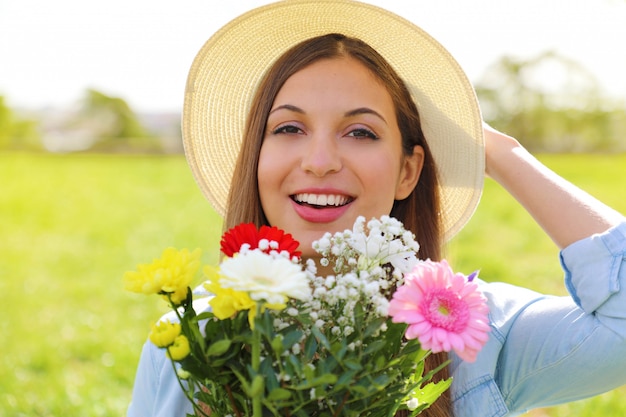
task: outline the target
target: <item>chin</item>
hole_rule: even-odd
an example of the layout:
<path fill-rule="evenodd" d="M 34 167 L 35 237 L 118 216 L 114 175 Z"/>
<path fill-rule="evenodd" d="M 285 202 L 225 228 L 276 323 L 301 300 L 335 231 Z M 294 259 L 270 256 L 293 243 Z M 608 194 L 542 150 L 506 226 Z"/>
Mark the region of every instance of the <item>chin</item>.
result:
<path fill-rule="evenodd" d="M 312 258 L 319 257 L 319 254 L 314 250 L 312 246 L 314 241 L 318 240 L 323 236 L 326 231 L 306 231 L 301 233 L 297 237 L 294 233 L 294 237 L 300 244 L 299 249 L 302 253 L 302 258 Z"/>

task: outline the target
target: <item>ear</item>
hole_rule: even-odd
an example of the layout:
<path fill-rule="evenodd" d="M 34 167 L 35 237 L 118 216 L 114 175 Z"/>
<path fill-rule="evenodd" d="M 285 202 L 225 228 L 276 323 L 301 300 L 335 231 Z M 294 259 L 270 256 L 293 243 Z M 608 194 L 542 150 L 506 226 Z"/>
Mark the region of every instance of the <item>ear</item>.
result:
<path fill-rule="evenodd" d="M 395 199 L 398 200 L 402 200 L 408 197 L 416 186 L 422 170 L 424 161 L 424 151 L 422 147 L 416 144 L 413 149 L 413 154 L 403 156 L 403 160 L 398 183 L 396 188 Z"/>

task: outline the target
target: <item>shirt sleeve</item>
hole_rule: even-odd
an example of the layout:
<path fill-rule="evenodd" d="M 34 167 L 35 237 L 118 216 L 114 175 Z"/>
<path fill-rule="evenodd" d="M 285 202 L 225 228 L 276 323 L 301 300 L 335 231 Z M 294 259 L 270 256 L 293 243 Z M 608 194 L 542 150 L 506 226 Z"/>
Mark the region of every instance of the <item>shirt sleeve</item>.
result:
<path fill-rule="evenodd" d="M 575 243 L 561 251 L 561 259 L 565 274 L 565 280 L 572 297 L 542 297 L 529 304 L 520 312 L 507 335 L 497 363 L 495 377 L 504 399 L 509 409 L 519 411 L 573 401 L 602 393 L 626 383 L 626 224 L 621 224 L 605 232 Z"/>
<path fill-rule="evenodd" d="M 135 378 L 131 402 L 127 411 L 127 417 L 141 417 L 152 416 L 158 384 L 158 377 L 162 364 L 156 363 L 154 355 L 155 346 L 147 340 L 143 347 Z"/>
<path fill-rule="evenodd" d="M 588 314 L 594 315 L 604 325 L 626 339 L 626 224 L 622 224 L 607 233 L 593 236 L 589 239 L 575 243 L 562 251 L 561 260 L 565 273 L 565 279 L 566 285 L 575 303 Z M 596 259 L 601 259 L 601 262 L 592 262 Z"/>
<path fill-rule="evenodd" d="M 192 405 L 181 388 L 175 369 L 171 361 L 166 355 L 165 350 L 157 347 L 150 341 L 146 341 L 143 347 L 136 373 L 133 389 L 131 402 L 127 410 L 127 417 L 163 417 L 184 416 L 194 412 Z M 203 292 L 197 289 L 193 291 L 198 298 L 194 300 L 193 306 L 197 313 L 206 311 L 208 307 L 208 301 Z M 178 321 L 174 312 L 168 312 L 159 321 L 167 320 L 171 322 Z"/>
<path fill-rule="evenodd" d="M 127 411 L 127 417 L 162 417 L 183 416 L 194 412 L 193 408 L 180 387 L 178 380 L 171 362 L 167 357 L 164 350 L 147 341 L 144 345 L 140 359 L 133 389 L 132 399 Z"/>

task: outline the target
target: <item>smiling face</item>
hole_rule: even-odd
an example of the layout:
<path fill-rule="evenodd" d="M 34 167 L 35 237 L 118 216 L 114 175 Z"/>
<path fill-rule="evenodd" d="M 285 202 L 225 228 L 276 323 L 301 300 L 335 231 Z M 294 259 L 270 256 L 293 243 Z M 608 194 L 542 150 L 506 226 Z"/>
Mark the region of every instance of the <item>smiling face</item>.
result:
<path fill-rule="evenodd" d="M 394 200 L 402 200 L 410 194 L 418 180 L 423 160 L 423 150 L 415 145 L 413 155 L 403 155 L 401 137 L 391 96 L 383 85 L 368 69 L 355 59 L 342 57 L 317 61 L 292 75 L 281 88 L 270 110 L 258 163 L 258 184 L 261 203 L 268 222 L 293 234 L 300 242 L 304 257 L 315 255 L 310 245 L 325 232 L 334 232 L 351 228 L 357 216 L 376 217 L 390 213 Z"/>

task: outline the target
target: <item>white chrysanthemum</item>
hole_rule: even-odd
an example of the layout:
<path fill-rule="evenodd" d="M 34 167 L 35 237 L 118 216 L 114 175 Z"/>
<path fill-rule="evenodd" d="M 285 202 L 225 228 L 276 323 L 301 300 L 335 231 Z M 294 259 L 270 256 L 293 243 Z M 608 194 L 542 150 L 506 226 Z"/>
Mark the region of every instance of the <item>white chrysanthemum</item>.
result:
<path fill-rule="evenodd" d="M 309 300 L 311 292 L 307 275 L 300 266 L 281 256 L 273 256 L 258 250 L 252 250 L 224 260 L 220 266 L 220 285 L 225 288 L 231 288 L 237 291 L 247 292 L 252 299 L 259 301 L 263 300 L 269 303 L 281 304 L 285 302 L 287 297 L 302 300 Z"/>

